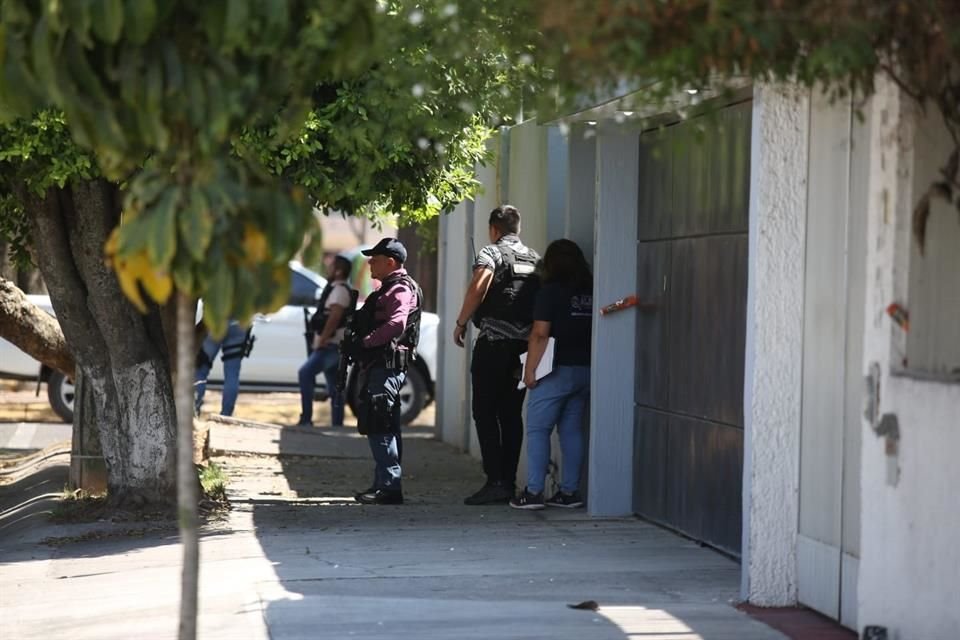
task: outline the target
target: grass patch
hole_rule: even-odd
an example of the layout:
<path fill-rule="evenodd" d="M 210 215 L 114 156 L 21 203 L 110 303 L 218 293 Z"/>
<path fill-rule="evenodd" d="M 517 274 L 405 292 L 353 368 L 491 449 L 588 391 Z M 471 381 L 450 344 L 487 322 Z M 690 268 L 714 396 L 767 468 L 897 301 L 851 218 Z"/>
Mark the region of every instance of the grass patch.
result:
<path fill-rule="evenodd" d="M 200 466 L 199 474 L 201 487 L 204 499 L 220 503 L 227 503 L 228 501 L 226 490 L 228 479 L 221 467 L 214 462 L 210 461 L 205 464 Z"/>
<path fill-rule="evenodd" d="M 59 524 L 86 523 L 99 521 L 120 522 L 142 522 L 171 520 L 175 518 L 175 504 L 156 505 L 152 504 L 126 503 L 119 505 L 109 499 L 106 492 L 93 493 L 80 489 L 73 489 L 66 487 L 50 515 L 50 521 Z M 229 509 L 229 505 L 226 489 L 228 479 L 222 468 L 213 462 L 197 466 L 201 491 L 198 507 L 201 517 L 217 516 Z"/>

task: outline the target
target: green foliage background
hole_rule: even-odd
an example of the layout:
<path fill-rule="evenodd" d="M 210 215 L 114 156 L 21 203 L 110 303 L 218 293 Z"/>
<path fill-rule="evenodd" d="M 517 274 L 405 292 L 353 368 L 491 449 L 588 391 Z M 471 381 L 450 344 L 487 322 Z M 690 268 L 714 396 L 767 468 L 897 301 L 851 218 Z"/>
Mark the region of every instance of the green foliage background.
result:
<path fill-rule="evenodd" d="M 286 261 L 305 246 L 306 261 L 316 258 L 320 237 L 312 207 L 371 215 L 395 213 L 408 223 L 423 220 L 455 205 L 474 192 L 473 166 L 485 158 L 484 140 L 515 111 L 519 88 L 538 81 L 527 40 L 509 37 L 530 22 L 516 19 L 528 5 L 491 13 L 485 3 L 348 0 L 225 0 L 197 3 L 175 0 L 93 0 L 89 3 L 0 1 L 0 138 L 10 152 L 0 158 L 0 215 L 3 233 L 19 244 L 28 237 L 23 189 L 41 193 L 76 180 L 102 177 L 121 184 L 124 194 L 123 221 L 105 248 L 126 294 L 143 309 L 148 298 L 162 303 L 175 288 L 205 300 L 205 320 L 214 334 L 224 331 L 229 317 L 244 319 L 282 304 L 288 287 Z"/>

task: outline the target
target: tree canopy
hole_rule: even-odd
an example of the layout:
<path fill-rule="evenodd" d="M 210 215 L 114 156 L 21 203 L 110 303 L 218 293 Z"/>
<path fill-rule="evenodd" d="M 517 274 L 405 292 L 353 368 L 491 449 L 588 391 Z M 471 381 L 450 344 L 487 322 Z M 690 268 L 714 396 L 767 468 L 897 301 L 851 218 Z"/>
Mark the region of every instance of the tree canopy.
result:
<path fill-rule="evenodd" d="M 517 89 L 535 79 L 528 44 L 510 39 L 510 14 L 491 13 L 477 3 L 354 0 L 234 0 L 208 3 L 102 0 L 86 3 L 38 3 L 2 0 L 0 40 L 0 135 L 6 151 L 0 157 L 1 229 L 16 240 L 25 237 L 23 189 L 40 192 L 71 179 L 101 175 L 120 184 L 124 194 L 122 221 L 105 249 L 126 295 L 143 310 L 150 299 L 162 304 L 175 288 L 205 300 L 205 320 L 214 333 L 224 330 L 229 317 L 244 319 L 282 304 L 287 288 L 287 260 L 307 243 L 307 254 L 319 248 L 313 205 L 354 213 L 385 209 L 415 221 L 452 207 L 474 190 L 473 166 L 485 156 L 484 140 L 513 108 Z"/>

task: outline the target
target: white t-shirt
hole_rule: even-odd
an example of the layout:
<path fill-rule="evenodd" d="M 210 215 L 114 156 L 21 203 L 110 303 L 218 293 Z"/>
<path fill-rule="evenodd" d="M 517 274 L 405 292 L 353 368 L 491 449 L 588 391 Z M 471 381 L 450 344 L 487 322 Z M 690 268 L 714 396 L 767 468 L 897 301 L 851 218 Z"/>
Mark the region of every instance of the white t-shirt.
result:
<path fill-rule="evenodd" d="M 334 305 L 339 305 L 346 310 L 350 304 L 351 298 L 348 286 L 345 281 L 334 281 L 332 289 L 325 302 L 324 309 L 329 314 L 330 308 Z M 341 327 L 335 333 L 331 339 L 331 343 L 336 344 L 340 343 L 344 335 L 345 329 Z"/>

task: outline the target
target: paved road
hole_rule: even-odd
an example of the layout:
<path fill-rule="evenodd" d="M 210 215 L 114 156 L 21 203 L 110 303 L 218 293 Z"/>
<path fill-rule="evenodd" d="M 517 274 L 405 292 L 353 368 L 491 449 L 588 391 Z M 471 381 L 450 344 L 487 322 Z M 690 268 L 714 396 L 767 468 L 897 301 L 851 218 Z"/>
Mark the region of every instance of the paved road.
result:
<path fill-rule="evenodd" d="M 46 423 L 20 422 L 18 423 L 0 423 L 0 449 L 17 450 L 39 450 L 56 443 L 71 440 L 72 425 L 61 423 Z"/>

